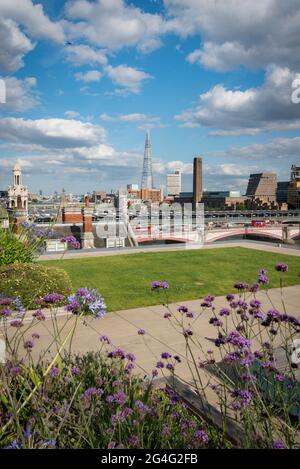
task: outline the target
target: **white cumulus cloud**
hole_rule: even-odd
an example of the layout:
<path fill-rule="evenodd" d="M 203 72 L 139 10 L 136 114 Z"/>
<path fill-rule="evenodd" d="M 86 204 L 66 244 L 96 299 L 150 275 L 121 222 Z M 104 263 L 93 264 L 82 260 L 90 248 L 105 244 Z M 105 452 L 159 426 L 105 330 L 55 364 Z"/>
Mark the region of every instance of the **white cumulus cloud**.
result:
<path fill-rule="evenodd" d="M 247 89 L 243 91 L 226 89 L 222 84 L 217 85 L 199 97 L 199 103 L 193 108 L 185 111 L 174 117 L 186 127 L 208 127 L 215 130 L 211 133 L 215 135 L 238 135 L 245 134 L 254 135 L 263 131 L 276 131 L 300 129 L 300 107 L 292 103 L 291 97 L 293 80 L 298 75 L 285 67 L 270 66 L 267 71 L 264 83 L 259 87 Z"/>

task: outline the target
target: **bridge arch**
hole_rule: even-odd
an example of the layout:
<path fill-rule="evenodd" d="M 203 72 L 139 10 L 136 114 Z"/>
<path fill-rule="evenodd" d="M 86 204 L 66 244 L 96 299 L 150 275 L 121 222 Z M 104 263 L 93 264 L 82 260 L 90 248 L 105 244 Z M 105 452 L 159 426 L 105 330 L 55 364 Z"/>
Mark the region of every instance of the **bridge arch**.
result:
<path fill-rule="evenodd" d="M 205 242 L 215 242 L 223 239 L 230 238 L 237 236 L 250 236 L 252 235 L 260 237 L 266 237 L 272 239 L 278 240 L 282 241 L 282 235 L 281 231 L 256 230 L 246 230 L 242 228 L 238 229 L 229 230 L 218 232 L 212 232 L 208 231 L 205 236 Z"/>

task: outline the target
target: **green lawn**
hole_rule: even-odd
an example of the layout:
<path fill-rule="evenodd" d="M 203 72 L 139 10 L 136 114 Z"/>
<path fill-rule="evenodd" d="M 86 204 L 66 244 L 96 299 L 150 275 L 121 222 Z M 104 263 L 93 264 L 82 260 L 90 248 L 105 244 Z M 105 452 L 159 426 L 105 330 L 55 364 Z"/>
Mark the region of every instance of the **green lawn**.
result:
<path fill-rule="evenodd" d="M 265 268 L 269 271 L 270 287 L 279 287 L 279 274 L 274 269 L 274 265 L 278 262 L 286 262 L 289 266 L 289 272 L 284 275 L 284 285 L 300 284 L 300 257 L 283 255 L 243 248 L 220 248 L 207 250 L 186 250 L 173 252 L 147 253 L 91 258 L 84 258 L 75 260 L 48 261 L 43 263 L 65 269 L 69 274 L 72 280 L 74 288 L 86 286 L 96 288 L 104 295 L 109 311 L 158 304 L 163 298 L 150 291 L 150 285 L 153 280 L 166 280 L 170 283 L 169 300 L 173 302 L 199 298 L 207 294 L 222 295 L 234 290 L 233 283 L 239 281 L 254 282 L 257 277 L 257 273 L 260 268 Z"/>

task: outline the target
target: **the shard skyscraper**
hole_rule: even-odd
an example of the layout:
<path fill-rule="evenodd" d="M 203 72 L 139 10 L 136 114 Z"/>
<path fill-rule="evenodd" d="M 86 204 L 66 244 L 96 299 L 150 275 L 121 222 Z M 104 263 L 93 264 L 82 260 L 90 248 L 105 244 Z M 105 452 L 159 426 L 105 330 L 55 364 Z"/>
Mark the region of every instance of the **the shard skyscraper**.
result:
<path fill-rule="evenodd" d="M 153 189 L 153 184 L 152 163 L 151 143 L 150 140 L 150 132 L 151 131 L 147 130 L 146 135 L 145 147 L 143 165 L 142 180 L 141 185 L 141 189 Z"/>

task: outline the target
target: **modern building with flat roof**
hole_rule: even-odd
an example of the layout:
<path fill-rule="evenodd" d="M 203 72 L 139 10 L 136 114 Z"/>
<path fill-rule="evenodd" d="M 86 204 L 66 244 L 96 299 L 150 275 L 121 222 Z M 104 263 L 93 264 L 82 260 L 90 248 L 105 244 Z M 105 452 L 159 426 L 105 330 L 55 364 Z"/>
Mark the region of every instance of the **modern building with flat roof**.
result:
<path fill-rule="evenodd" d="M 172 174 L 168 174 L 167 177 L 167 195 L 170 196 L 179 196 L 179 195 L 181 191 L 181 171 L 179 170 L 174 170 L 176 171 Z"/>
<path fill-rule="evenodd" d="M 263 203 L 272 203 L 276 202 L 277 180 L 277 175 L 274 173 L 255 173 L 250 175 L 246 195 L 248 198 L 255 199 L 259 199 Z"/>

